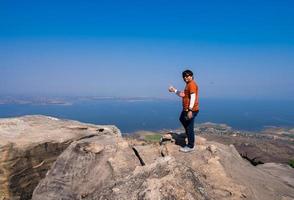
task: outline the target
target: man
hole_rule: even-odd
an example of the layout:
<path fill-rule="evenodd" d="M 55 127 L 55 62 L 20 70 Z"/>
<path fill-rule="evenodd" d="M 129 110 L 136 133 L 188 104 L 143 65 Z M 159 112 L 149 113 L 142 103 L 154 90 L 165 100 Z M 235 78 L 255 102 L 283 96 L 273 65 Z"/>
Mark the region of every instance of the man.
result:
<path fill-rule="evenodd" d="M 185 70 L 182 74 L 183 79 L 186 83 L 186 86 L 184 91 L 179 91 L 175 88 L 173 86 L 169 87 L 169 92 L 173 92 L 182 98 L 183 109 L 180 116 L 180 120 L 184 128 L 188 138 L 188 144 L 186 144 L 186 146 L 180 148 L 180 151 L 185 152 L 189 152 L 194 150 L 195 137 L 194 130 L 194 120 L 197 115 L 199 111 L 198 91 L 198 87 L 194 80 L 193 76 L 193 72 L 190 70 Z"/>

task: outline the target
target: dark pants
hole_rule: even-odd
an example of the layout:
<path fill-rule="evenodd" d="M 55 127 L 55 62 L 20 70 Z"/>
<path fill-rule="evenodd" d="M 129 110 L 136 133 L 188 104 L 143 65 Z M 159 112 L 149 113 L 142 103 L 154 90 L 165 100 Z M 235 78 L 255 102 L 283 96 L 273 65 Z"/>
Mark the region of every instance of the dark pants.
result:
<path fill-rule="evenodd" d="M 197 116 L 199 111 L 193 112 L 192 112 L 193 114 L 191 119 L 188 119 L 187 113 L 189 112 L 185 111 L 182 111 L 179 119 L 181 122 L 184 128 L 188 138 L 188 147 L 193 148 L 194 146 L 195 141 L 194 126 L 194 120 L 196 116 Z"/>

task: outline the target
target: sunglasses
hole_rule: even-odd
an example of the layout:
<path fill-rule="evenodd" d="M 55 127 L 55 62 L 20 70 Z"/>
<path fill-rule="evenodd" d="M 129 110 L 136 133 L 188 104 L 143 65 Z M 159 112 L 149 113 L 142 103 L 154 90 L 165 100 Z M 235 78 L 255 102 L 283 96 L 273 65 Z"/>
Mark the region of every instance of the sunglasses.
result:
<path fill-rule="evenodd" d="M 189 74 L 185 74 L 184 76 L 183 74 L 183 78 L 186 78 L 190 76 Z"/>

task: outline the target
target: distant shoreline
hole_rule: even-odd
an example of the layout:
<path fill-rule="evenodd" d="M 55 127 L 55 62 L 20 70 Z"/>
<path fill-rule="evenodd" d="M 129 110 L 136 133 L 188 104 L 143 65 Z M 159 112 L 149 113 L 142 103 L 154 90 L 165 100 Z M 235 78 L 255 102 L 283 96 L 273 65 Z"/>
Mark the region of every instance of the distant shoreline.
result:
<path fill-rule="evenodd" d="M 71 119 L 83 122 L 97 124 L 113 124 L 119 127 L 123 133 L 130 133 L 142 130 L 159 131 L 165 129 L 176 129 L 181 127 L 178 117 L 182 109 L 180 99 L 158 99 L 141 97 L 135 98 L 92 97 L 80 97 L 74 98 L 70 97 L 60 98 L 46 98 L 36 97 L 32 99 L 25 97 L 17 99 L 2 96 L 0 99 L 0 117 L 6 118 L 8 117 L 39 114 L 61 118 Z M 202 99 L 201 103 L 200 112 L 195 121 L 196 125 L 207 122 L 211 122 L 219 124 L 226 124 L 241 132 L 259 132 L 271 127 L 288 128 L 294 127 L 294 104 L 290 102 L 254 101 L 233 101 L 208 100 Z"/>
<path fill-rule="evenodd" d="M 74 104 L 70 102 L 56 101 L 28 101 L 14 100 L 11 100 L 7 101 L 0 101 L 0 105 L 45 105 L 43 106 L 50 105 L 58 105 L 69 106 Z"/>
<path fill-rule="evenodd" d="M 102 97 L 88 96 L 82 97 L 84 96 L 78 97 L 80 96 L 74 97 L 25 97 L 3 96 L 5 97 L 0 97 L 0 105 L 7 105 L 11 104 L 20 105 L 64 105 L 69 106 L 67 105 L 72 105 L 77 101 L 106 101 L 111 100 L 115 101 L 136 102 L 140 102 L 158 100 L 172 100 L 174 99 L 167 98 L 163 98 L 143 97 Z"/>

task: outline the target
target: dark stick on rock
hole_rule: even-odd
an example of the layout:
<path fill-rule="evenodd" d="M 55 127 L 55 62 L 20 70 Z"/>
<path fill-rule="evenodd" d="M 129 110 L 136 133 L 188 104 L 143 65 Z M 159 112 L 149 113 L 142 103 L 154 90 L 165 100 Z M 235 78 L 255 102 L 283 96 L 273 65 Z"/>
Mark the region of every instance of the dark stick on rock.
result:
<path fill-rule="evenodd" d="M 139 160 L 141 165 L 144 166 L 145 164 L 143 160 L 139 154 L 135 147 L 132 147 L 133 150 L 135 154 Z"/>

